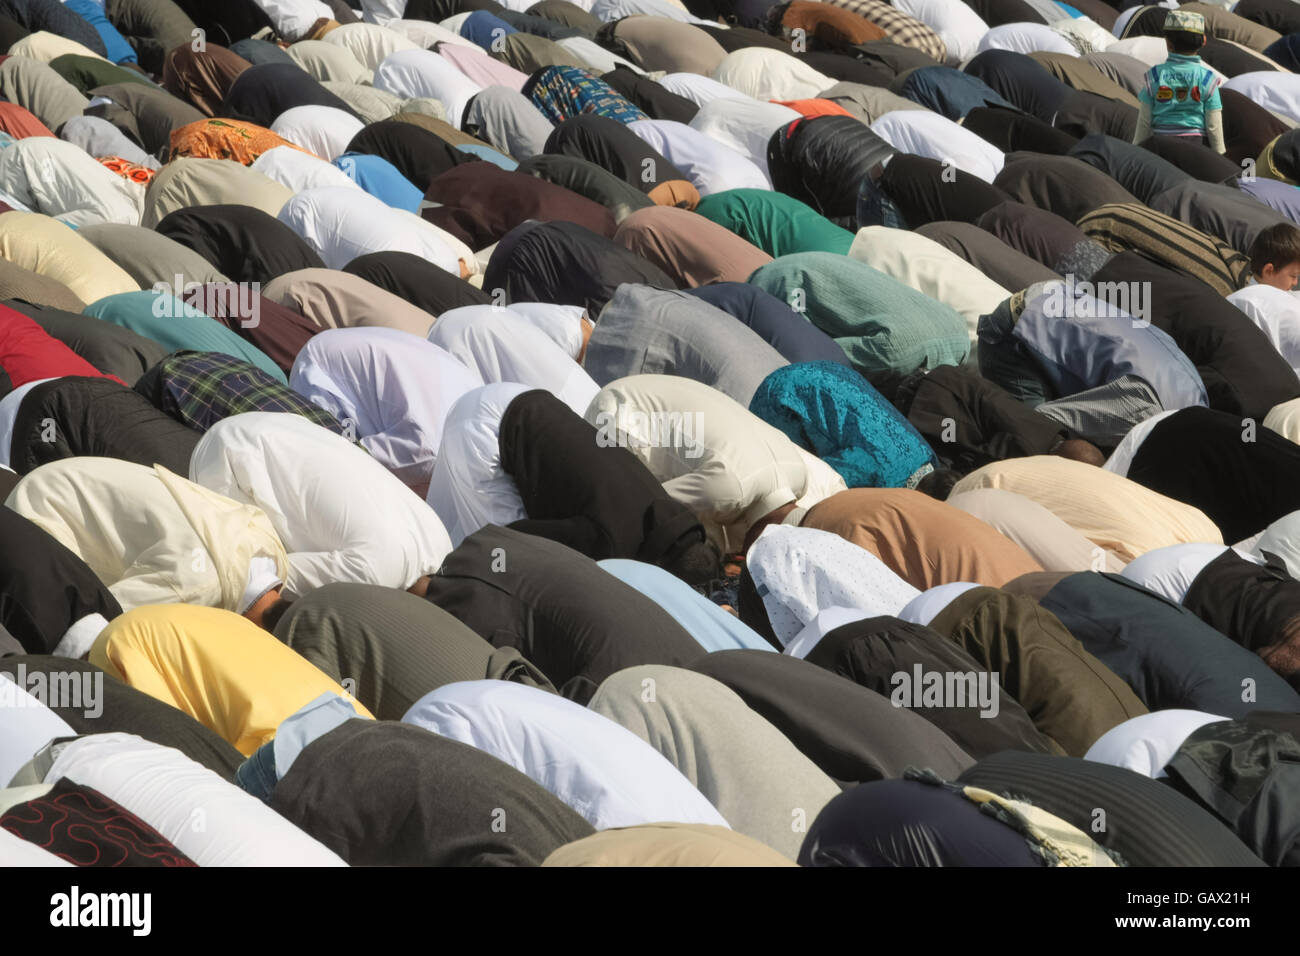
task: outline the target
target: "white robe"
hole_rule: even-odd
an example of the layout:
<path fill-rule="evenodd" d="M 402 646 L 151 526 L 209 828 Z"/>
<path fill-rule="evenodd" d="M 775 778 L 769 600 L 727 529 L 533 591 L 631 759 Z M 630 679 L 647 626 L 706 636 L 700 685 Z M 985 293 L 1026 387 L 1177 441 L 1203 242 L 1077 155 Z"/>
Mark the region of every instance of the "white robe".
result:
<path fill-rule="evenodd" d="M 1123 768 L 1153 779 L 1167 778 L 1164 768 L 1191 734 L 1205 725 L 1231 719 L 1194 710 L 1168 709 L 1134 717 L 1112 728 L 1095 741 L 1084 756 L 1086 760 Z"/>
<path fill-rule="evenodd" d="M 145 193 L 142 185 L 113 173 L 73 143 L 43 136 L 20 139 L 0 151 L 0 190 L 10 194 L 31 210 L 57 218 L 70 225 L 79 226 L 106 222 L 140 225 Z"/>
<path fill-rule="evenodd" d="M 518 487 L 502 467 L 499 443 L 501 421 L 512 400 L 533 388 L 517 383 L 500 382 L 468 392 L 452 406 L 444 423 L 443 436 L 427 495 L 427 504 L 439 516 L 446 528 L 453 546 L 457 548 L 465 538 L 488 524 L 504 526 L 527 516 Z"/>
<path fill-rule="evenodd" d="M 746 156 L 719 143 L 688 125 L 670 120 L 638 120 L 627 124 L 628 128 L 660 153 L 687 176 L 702 196 L 733 189 L 745 188 L 770 190 L 772 186 L 767 172 Z"/>
<path fill-rule="evenodd" d="M 553 693 L 507 681 L 483 680 L 447 684 L 420 698 L 402 720 L 493 755 L 531 778 L 591 823 L 597 830 L 664 822 L 728 826 L 719 812 L 671 762 L 638 736 L 612 720 Z"/>
<path fill-rule="evenodd" d="M 310 189 L 337 188 L 361 190 L 360 186 L 341 170 L 325 160 L 288 146 L 278 146 L 261 154 L 249 168 L 283 185 L 296 194 Z"/>
<path fill-rule="evenodd" d="M 425 97 L 438 100 L 446 109 L 449 123 L 460 129 L 467 102 L 482 89 L 445 58 L 430 50 L 407 50 L 394 53 L 384 59 L 374 73 L 374 87 L 407 99 Z"/>
<path fill-rule="evenodd" d="M 589 404 L 599 391 L 599 387 L 581 366 L 532 322 L 515 314 L 512 308 L 480 305 L 456 308 L 442 314 L 430 329 L 428 341 L 445 350 L 469 368 L 476 370 L 484 383 L 514 382 L 549 391 L 580 415 L 584 414 Z"/>
<path fill-rule="evenodd" d="M 365 583 L 404 589 L 437 570 L 452 546 L 438 517 L 378 461 L 342 437 L 295 414 L 254 412 L 231 416 L 214 425 L 196 447 L 191 460 L 191 480 L 231 498 L 256 505 L 266 513 L 288 551 L 287 596 L 298 597 L 324 585 L 339 582 Z"/>
<path fill-rule="evenodd" d="M 305 105 L 291 108 L 282 113 L 273 121 L 271 128 L 273 132 L 292 143 L 325 160 L 333 160 L 344 152 L 351 140 L 366 126 L 361 120 L 338 108 L 320 105 Z"/>
<path fill-rule="evenodd" d="M 954 66 L 970 59 L 978 52 L 981 40 L 989 30 L 988 24 L 969 6 L 961 0 L 894 0 L 892 6 L 932 28 L 943 40 L 947 51 L 949 64 Z"/>
<path fill-rule="evenodd" d="M 408 485 L 422 488 L 429 480 L 441 440 L 443 423 L 452 404 L 463 394 L 484 384 L 479 376 L 441 348 L 403 331 L 375 327 L 326 330 L 312 337 L 296 357 L 289 376 L 290 388 L 345 423 L 353 422 L 356 436 L 372 456 Z"/>
<path fill-rule="evenodd" d="M 762 532 L 746 554 L 746 565 L 759 592 L 774 633 L 784 647 L 824 610 L 832 607 L 853 608 L 863 612 L 862 617 L 896 615 L 921 592 L 893 572 L 877 556 L 831 532 L 782 524 L 769 526 Z"/>
<path fill-rule="evenodd" d="M 986 140 L 939 114 L 928 111 L 898 110 L 879 117 L 870 125 L 870 129 L 899 151 L 934 159 L 992 183 L 1004 166 L 1005 154 Z"/>
<path fill-rule="evenodd" d="M 51 784 L 63 778 L 99 791 L 149 824 L 199 866 L 346 866 L 338 855 L 279 815 L 268 805 L 176 750 L 124 732 L 84 736 L 61 750 L 44 779 Z"/>
<path fill-rule="evenodd" d="M 705 103 L 690 123 L 691 128 L 746 158 L 763 172 L 770 186 L 770 172 L 767 155 L 767 147 L 774 133 L 780 128 L 802 117 L 797 111 L 776 103 L 764 102 L 745 96 L 741 98 L 718 98 Z"/>
<path fill-rule="evenodd" d="M 283 205 L 278 217 L 315 250 L 328 268 L 341 269 L 357 257 L 379 251 L 400 251 L 414 254 L 455 275 L 460 275 L 460 260 L 472 265 L 474 253 L 458 240 L 417 216 L 388 206 L 362 190 L 333 187 L 308 189 L 297 194 Z"/>
<path fill-rule="evenodd" d="M 765 48 L 751 47 L 737 50 L 728 54 L 714 71 L 713 78 L 758 100 L 789 101 L 812 98 L 835 85 L 836 81 L 805 64 L 795 57 L 780 50 Z"/>

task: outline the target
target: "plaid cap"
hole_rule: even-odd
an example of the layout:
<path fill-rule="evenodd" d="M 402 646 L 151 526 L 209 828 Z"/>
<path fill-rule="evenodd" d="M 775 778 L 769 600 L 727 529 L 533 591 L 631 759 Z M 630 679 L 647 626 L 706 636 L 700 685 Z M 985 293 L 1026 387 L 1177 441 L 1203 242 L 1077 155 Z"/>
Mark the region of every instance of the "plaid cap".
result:
<path fill-rule="evenodd" d="M 1177 31 L 1204 34 L 1206 27 L 1205 17 L 1200 13 L 1191 11 L 1175 9 L 1169 11 L 1164 21 L 1164 31 Z"/>

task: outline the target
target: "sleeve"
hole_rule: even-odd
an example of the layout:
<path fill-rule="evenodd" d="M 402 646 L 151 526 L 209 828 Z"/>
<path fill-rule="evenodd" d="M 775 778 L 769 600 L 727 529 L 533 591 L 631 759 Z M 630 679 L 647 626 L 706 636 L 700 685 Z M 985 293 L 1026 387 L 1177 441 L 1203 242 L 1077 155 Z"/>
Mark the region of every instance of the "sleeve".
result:
<path fill-rule="evenodd" d="M 1220 154 L 1224 154 L 1226 150 L 1222 121 L 1222 111 L 1218 109 L 1209 109 L 1206 114 L 1206 131 L 1210 147 Z"/>
<path fill-rule="evenodd" d="M 1150 100 L 1140 100 L 1140 109 L 1135 133 L 1133 143 L 1140 143 L 1149 138 L 1151 131 L 1152 114 Z"/>
<path fill-rule="evenodd" d="M 1219 90 L 1222 79 L 1210 71 L 1206 69 L 1202 84 L 1204 109 L 1206 110 L 1208 126 L 1208 116 L 1211 111 L 1218 111 L 1222 109 L 1221 96 Z"/>

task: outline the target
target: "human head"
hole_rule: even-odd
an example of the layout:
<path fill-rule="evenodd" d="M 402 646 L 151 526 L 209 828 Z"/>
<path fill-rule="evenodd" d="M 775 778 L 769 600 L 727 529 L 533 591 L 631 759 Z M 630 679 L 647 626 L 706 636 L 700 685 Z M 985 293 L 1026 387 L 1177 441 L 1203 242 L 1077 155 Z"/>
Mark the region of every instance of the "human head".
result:
<path fill-rule="evenodd" d="M 1053 454 L 1065 458 L 1100 467 L 1105 464 L 1106 456 L 1094 445 L 1086 440 L 1078 439 L 1068 439 L 1063 441 L 1053 450 Z"/>
<path fill-rule="evenodd" d="M 1196 53 L 1207 41 L 1205 20 L 1202 14 L 1181 10 L 1171 10 L 1166 16 L 1164 23 L 1164 32 L 1168 50 L 1173 53 L 1188 55 Z"/>
<path fill-rule="evenodd" d="M 953 487 L 960 481 L 962 476 L 958 471 L 948 468 L 939 468 L 928 473 L 916 484 L 916 490 L 938 500 L 944 501 L 951 495 Z"/>
<path fill-rule="evenodd" d="M 1251 245 L 1249 255 L 1253 274 L 1258 282 L 1290 292 L 1300 280 L 1300 229 L 1289 223 L 1280 223 L 1261 231 Z"/>
<path fill-rule="evenodd" d="M 721 561 L 717 549 L 706 541 L 696 539 L 685 547 L 679 550 L 664 562 L 663 568 L 698 590 L 721 577 Z"/>

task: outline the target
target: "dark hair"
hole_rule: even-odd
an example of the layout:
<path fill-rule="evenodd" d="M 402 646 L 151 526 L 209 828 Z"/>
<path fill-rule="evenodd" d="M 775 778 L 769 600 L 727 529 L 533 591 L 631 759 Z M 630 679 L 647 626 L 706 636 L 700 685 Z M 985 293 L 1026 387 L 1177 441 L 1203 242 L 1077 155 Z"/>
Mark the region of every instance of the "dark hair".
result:
<path fill-rule="evenodd" d="M 961 480 L 962 476 L 958 471 L 948 468 L 939 468 L 925 475 L 916 486 L 916 490 L 939 500 L 944 501 L 951 495 L 953 487 Z"/>
<path fill-rule="evenodd" d="M 1165 32 L 1165 37 L 1171 50 L 1176 54 L 1188 55 L 1196 53 L 1203 45 L 1205 41 L 1205 34 L 1183 30 L 1169 30 Z"/>
<path fill-rule="evenodd" d="M 279 622 L 285 613 L 292 605 L 293 601 L 280 597 L 262 614 L 262 625 L 265 630 L 273 633 Z"/>
<path fill-rule="evenodd" d="M 1300 229 L 1289 223 L 1279 223 L 1261 231 L 1250 246 L 1249 256 L 1253 273 L 1257 276 L 1262 275 L 1263 268 L 1267 265 L 1272 265 L 1276 270 L 1300 261 Z"/>
<path fill-rule="evenodd" d="M 1053 449 L 1052 454 L 1065 458 L 1100 467 L 1105 464 L 1106 457 L 1097 446 L 1085 440 L 1071 438 L 1061 442 Z"/>
<path fill-rule="evenodd" d="M 706 541 L 695 541 L 672 556 L 662 567 L 693 587 L 707 584 L 721 577 L 721 558 L 716 548 Z"/>

